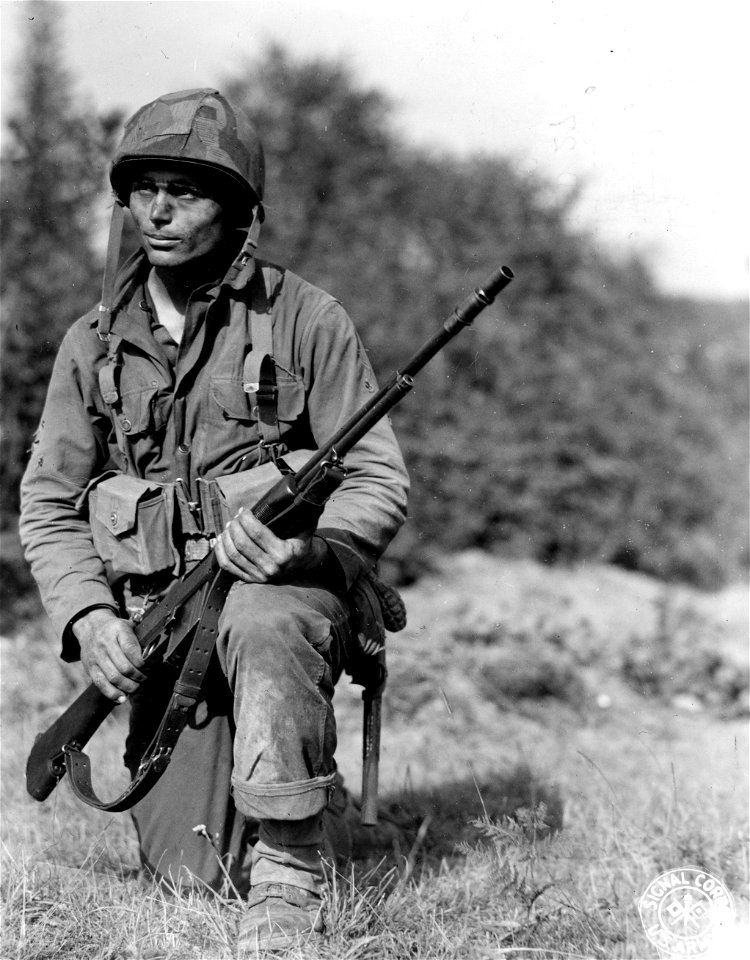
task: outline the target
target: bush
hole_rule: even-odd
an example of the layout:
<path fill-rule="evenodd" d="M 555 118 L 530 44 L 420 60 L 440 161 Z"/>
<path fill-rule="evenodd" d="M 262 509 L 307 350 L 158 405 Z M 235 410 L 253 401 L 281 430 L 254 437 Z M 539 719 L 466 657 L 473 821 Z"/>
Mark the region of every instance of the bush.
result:
<path fill-rule="evenodd" d="M 746 661 L 733 656 L 724 647 L 719 629 L 690 604 L 677 603 L 667 596 L 661 601 L 657 629 L 652 637 L 634 637 L 622 659 L 621 670 L 624 679 L 641 694 L 696 709 L 710 708 L 723 716 L 739 717 L 749 715 L 750 673 Z"/>
<path fill-rule="evenodd" d="M 553 698 L 578 706 L 585 701 L 586 688 L 574 651 L 574 644 L 566 641 L 557 631 L 547 631 L 541 623 L 536 630 L 512 630 L 499 623 L 485 626 L 475 624 L 456 631 L 453 638 L 456 643 L 481 648 L 471 659 L 476 684 L 482 698 L 505 710 L 517 701 Z"/>

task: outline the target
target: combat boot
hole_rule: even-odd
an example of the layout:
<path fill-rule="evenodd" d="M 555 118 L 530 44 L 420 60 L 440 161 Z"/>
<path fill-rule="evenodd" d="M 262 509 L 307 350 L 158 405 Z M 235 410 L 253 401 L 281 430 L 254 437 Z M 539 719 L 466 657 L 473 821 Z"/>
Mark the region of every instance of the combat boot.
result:
<path fill-rule="evenodd" d="M 324 926 L 321 897 L 310 891 L 284 883 L 265 882 L 253 887 L 248 897 L 247 908 L 240 925 L 238 945 L 238 960 L 253 958 L 266 952 L 284 952 L 293 946 L 305 942 L 321 939 L 324 932 Z"/>
<path fill-rule="evenodd" d="M 239 932 L 238 958 L 256 957 L 263 952 L 281 952 L 302 941 L 321 937 L 324 931 L 322 893 L 326 885 L 321 855 L 323 845 L 321 814 L 298 821 L 260 820 L 258 838 L 253 850 L 250 881 L 251 887 Z"/>

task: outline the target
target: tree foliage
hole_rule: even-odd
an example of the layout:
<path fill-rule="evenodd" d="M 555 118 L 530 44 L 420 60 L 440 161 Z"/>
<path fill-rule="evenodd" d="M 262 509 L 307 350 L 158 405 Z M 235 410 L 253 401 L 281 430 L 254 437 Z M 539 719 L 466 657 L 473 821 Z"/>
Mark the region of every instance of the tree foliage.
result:
<path fill-rule="evenodd" d="M 0 578 L 2 623 L 34 607 L 37 601 L 21 552 L 16 530 L 19 483 L 41 412 L 56 351 L 67 327 L 95 303 L 100 282 L 100 269 L 92 242 L 99 225 L 105 164 L 104 157 L 109 153 L 119 116 L 99 117 L 75 101 L 69 76 L 60 61 L 56 3 L 29 2 L 25 11 L 24 57 L 15 108 L 7 120 L 0 180 L 0 255 L 2 259 L 0 337 L 1 344 L 0 393 L 2 404 L 2 427 L 0 433 Z"/>
<path fill-rule="evenodd" d="M 40 413 L 56 350 L 68 325 L 94 303 L 100 274 L 91 243 L 99 221 L 104 165 L 120 115 L 101 118 L 75 104 L 69 78 L 60 61 L 55 4 L 36 2 L 28 3 L 27 40 L 17 105 L 8 120 L 8 146 L 3 156 L 0 186 L 2 277 L 2 379 L 3 423 L 0 471 L 3 493 L 3 518 L 6 523 L 16 508 L 18 483 Z"/>
<path fill-rule="evenodd" d="M 427 552 L 476 546 L 563 561 L 594 559 L 713 586 L 746 562 L 747 518 L 744 472 L 746 466 L 747 350 L 741 324 L 697 304 L 677 305 L 657 292 L 642 261 L 616 262 L 571 225 L 578 197 L 520 171 L 506 158 L 486 155 L 463 159 L 408 149 L 390 129 L 390 105 L 379 91 L 361 88 L 341 62 L 291 60 L 280 47 L 271 47 L 259 63 L 231 79 L 230 90 L 254 118 L 266 146 L 270 173 L 262 254 L 286 264 L 339 297 L 359 324 L 378 371 L 390 372 L 433 332 L 459 299 L 501 261 L 511 264 L 518 278 L 470 334 L 463 334 L 419 377 L 414 395 L 393 414 L 413 478 L 412 521 L 394 547 L 403 569 L 418 569 Z M 729 345 L 711 368 L 690 361 L 694 335 L 708 324 L 712 339 Z"/>

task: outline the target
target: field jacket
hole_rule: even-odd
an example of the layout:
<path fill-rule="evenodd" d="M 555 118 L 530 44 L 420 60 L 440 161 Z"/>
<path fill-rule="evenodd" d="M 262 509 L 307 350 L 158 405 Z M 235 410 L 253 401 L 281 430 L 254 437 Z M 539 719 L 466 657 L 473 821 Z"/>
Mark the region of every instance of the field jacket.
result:
<path fill-rule="evenodd" d="M 180 443 L 189 456 L 189 484 L 193 494 L 198 480 L 240 473 L 262 460 L 258 417 L 246 390 L 246 358 L 252 347 L 250 332 L 253 313 L 271 322 L 278 400 L 278 426 L 283 450 L 314 449 L 330 437 L 377 389 L 374 374 L 353 324 L 337 300 L 288 271 L 253 259 L 219 283 L 194 292 L 176 365 L 171 366 L 153 333 L 144 294 L 149 265 L 139 253 L 122 269 L 111 330 L 120 340 L 117 421 L 103 397 L 98 373 L 107 360 L 107 345 L 97 333 L 97 309 L 82 317 L 67 332 L 56 359 L 45 407 L 22 483 L 21 538 L 50 620 L 70 647 L 77 648 L 67 628 L 83 611 L 98 604 L 116 607 L 105 567 L 94 547 L 89 519 L 81 505 L 92 480 L 113 469 L 165 484 L 175 480 L 175 451 Z M 326 506 L 317 530 L 335 556 L 347 587 L 376 561 L 405 519 L 408 479 L 397 443 L 387 419 L 382 421 L 346 456 L 347 478 Z M 114 426 L 126 440 L 131 463 L 125 465 Z M 78 655 L 64 643 L 63 655 L 68 660 Z"/>

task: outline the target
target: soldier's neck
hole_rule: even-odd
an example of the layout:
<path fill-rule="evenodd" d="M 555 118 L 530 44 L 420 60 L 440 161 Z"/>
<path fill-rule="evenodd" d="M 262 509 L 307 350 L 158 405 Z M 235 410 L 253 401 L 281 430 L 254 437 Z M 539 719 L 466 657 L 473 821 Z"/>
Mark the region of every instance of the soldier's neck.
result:
<path fill-rule="evenodd" d="M 148 288 L 160 323 L 165 327 L 176 342 L 181 342 L 188 306 L 192 293 L 205 284 L 218 282 L 228 268 L 236 252 L 236 239 L 233 234 L 229 241 L 223 243 L 209 255 L 192 261 L 178 268 L 152 267 L 147 280 Z"/>
<path fill-rule="evenodd" d="M 183 335 L 188 302 L 193 284 L 189 287 L 172 271 L 160 271 L 156 268 L 152 268 L 148 276 L 147 285 L 159 323 L 166 329 L 174 341 L 179 344 Z"/>

